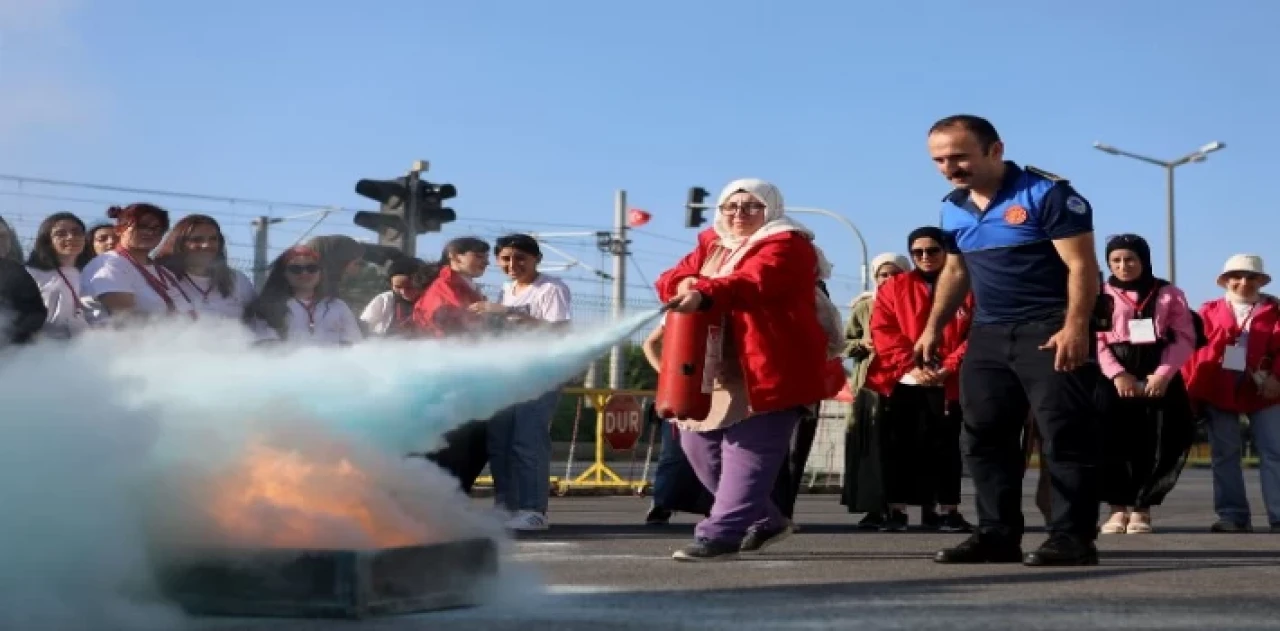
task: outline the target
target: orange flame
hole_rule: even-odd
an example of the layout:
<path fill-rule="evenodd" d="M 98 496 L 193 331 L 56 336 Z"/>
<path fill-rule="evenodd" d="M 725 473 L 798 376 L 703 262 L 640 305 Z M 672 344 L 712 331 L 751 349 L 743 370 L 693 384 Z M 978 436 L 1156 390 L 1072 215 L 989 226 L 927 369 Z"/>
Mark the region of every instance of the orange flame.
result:
<path fill-rule="evenodd" d="M 426 536 L 420 523 L 403 515 L 373 480 L 346 457 L 334 456 L 326 458 L 278 449 L 255 443 L 250 446 L 236 468 L 216 483 L 209 511 L 218 529 L 231 545 L 320 549 L 345 548 L 381 548 L 414 545 L 424 542 Z"/>

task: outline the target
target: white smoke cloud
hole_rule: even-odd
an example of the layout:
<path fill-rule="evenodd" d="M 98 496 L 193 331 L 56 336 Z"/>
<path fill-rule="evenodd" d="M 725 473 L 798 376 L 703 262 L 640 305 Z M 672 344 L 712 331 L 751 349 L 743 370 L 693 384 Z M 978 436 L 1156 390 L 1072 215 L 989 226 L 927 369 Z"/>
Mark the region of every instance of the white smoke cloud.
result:
<path fill-rule="evenodd" d="M 339 548 L 370 545 L 369 532 L 339 510 L 248 499 L 239 507 L 238 537 L 227 538 L 225 489 L 243 481 L 246 460 L 257 445 L 305 463 L 331 465 L 344 460 L 371 483 L 361 484 L 331 466 L 305 479 L 302 490 L 320 491 L 330 505 L 360 504 L 398 532 L 419 533 L 422 542 L 495 533 L 490 523 L 476 516 L 452 479 L 427 462 L 403 459 L 403 454 L 424 449 L 455 424 L 489 416 L 505 405 L 532 397 L 576 375 L 588 361 L 653 318 L 650 313 L 606 330 L 580 332 L 568 340 L 504 340 L 470 345 L 427 342 L 370 343 L 346 349 L 308 349 L 285 354 L 253 351 L 238 327 L 174 325 L 145 332 L 100 332 L 69 343 L 45 343 L 0 354 L 0 549 L 0 629 L 177 629 L 184 616 L 157 596 L 152 569 L 156 553 L 219 544 L 252 545 L 255 539 L 309 537 Z M 287 481 L 293 473 L 269 473 L 274 481 Z"/>

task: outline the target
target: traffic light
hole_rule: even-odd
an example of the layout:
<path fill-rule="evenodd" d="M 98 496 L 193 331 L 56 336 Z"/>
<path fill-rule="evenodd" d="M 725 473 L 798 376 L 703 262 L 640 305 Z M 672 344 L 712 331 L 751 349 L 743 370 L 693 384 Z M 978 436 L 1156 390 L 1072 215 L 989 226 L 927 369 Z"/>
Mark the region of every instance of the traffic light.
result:
<path fill-rule="evenodd" d="M 705 200 L 709 196 L 709 192 L 705 188 L 699 187 L 691 187 L 689 190 L 686 205 L 686 219 L 685 226 L 688 228 L 697 228 L 707 222 L 704 213 L 706 207 Z"/>
<path fill-rule="evenodd" d="M 395 247 L 408 256 L 416 255 L 416 237 L 421 234 L 440 231 L 443 224 L 456 220 L 456 214 L 453 209 L 442 206 L 441 202 L 457 196 L 456 186 L 449 184 L 436 184 L 420 179 L 419 171 L 413 170 L 408 175 L 391 180 L 379 180 L 363 179 L 358 181 L 355 188 L 357 194 L 379 202 L 381 209 L 377 212 L 363 211 L 355 213 L 354 224 L 378 233 L 380 245 Z"/>

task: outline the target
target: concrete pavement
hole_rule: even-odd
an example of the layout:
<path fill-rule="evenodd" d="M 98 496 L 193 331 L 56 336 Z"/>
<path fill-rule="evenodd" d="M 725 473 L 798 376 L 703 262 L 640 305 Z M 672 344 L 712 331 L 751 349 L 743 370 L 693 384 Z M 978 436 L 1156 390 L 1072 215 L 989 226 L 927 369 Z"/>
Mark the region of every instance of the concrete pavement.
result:
<path fill-rule="evenodd" d="M 862 533 L 851 530 L 856 517 L 846 514 L 833 496 L 803 496 L 796 516 L 803 530 L 791 539 L 759 555 L 716 564 L 679 564 L 669 554 L 691 538 L 693 518 L 680 515 L 669 528 L 640 526 L 647 500 L 627 497 L 560 497 L 552 501 L 553 530 L 519 539 L 510 546 L 504 580 L 493 589 L 494 602 L 479 608 L 358 622 L 267 620 L 201 620 L 198 628 L 249 631 L 279 629 L 586 630 L 608 625 L 623 629 L 791 630 L 808 629 L 1084 629 L 1280 629 L 1280 535 L 1269 535 L 1254 472 L 1248 472 L 1258 534 L 1218 535 L 1207 532 L 1213 519 L 1209 472 L 1192 470 L 1155 515 L 1156 535 L 1102 537 L 1102 565 L 1093 568 L 1037 569 L 1014 566 L 940 566 L 928 560 L 937 548 L 958 542 L 963 536 L 920 532 Z M 1025 511 L 1034 530 L 1024 544 L 1028 549 L 1043 540 L 1038 514 L 1028 500 Z M 1028 475 L 1026 498 L 1030 499 L 1035 477 Z M 967 495 L 965 511 L 972 519 L 972 505 Z"/>

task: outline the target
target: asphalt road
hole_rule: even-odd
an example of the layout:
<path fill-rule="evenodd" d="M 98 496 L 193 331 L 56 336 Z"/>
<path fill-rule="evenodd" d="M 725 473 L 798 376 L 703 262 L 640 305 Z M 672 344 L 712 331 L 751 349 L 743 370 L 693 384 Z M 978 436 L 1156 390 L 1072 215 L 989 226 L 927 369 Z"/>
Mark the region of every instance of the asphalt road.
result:
<path fill-rule="evenodd" d="M 683 564 L 672 561 L 669 554 L 691 538 L 693 518 L 681 515 L 667 528 L 641 526 L 646 500 L 627 497 L 573 497 L 552 499 L 553 529 L 514 541 L 505 561 L 503 581 L 490 593 L 491 603 L 477 608 L 363 621 L 201 620 L 199 629 L 254 631 L 270 629 L 485 630 L 598 630 L 604 623 L 619 629 L 785 630 L 818 629 L 1111 629 L 1280 629 L 1280 535 L 1269 535 L 1265 515 L 1255 515 L 1256 535 L 1220 535 L 1207 532 L 1213 519 L 1209 472 L 1191 469 L 1155 517 L 1156 534 L 1108 536 L 1101 539 L 1102 565 L 1093 568 L 1037 569 L 1014 566 L 940 566 L 930 561 L 931 553 L 964 537 L 932 533 L 861 533 L 833 496 L 802 496 L 796 518 L 803 530 L 791 539 L 759 555 L 725 563 Z M 1038 527 L 1041 520 L 1029 501 L 1035 476 L 1027 476 L 1027 522 Z M 1248 472 L 1254 511 L 1262 511 L 1255 470 Z M 1030 549 L 1044 537 L 1037 527 L 1023 544 Z"/>

